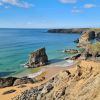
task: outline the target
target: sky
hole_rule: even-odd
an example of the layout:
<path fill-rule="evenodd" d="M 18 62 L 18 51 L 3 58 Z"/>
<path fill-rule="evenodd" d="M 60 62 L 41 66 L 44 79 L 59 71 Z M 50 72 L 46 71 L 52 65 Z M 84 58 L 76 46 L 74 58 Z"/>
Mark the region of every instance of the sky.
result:
<path fill-rule="evenodd" d="M 100 0 L 0 0 L 0 28 L 76 28 L 83 27 L 81 28 L 88 27 L 100 27 Z"/>

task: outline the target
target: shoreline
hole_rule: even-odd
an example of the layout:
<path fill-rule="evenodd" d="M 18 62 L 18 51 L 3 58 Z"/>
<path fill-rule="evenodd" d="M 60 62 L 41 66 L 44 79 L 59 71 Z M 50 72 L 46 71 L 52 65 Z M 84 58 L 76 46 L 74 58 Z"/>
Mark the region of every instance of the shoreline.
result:
<path fill-rule="evenodd" d="M 67 67 L 69 68 L 65 68 L 57 72 L 55 75 L 51 76 L 50 77 L 45 79 L 45 80 L 38 83 L 32 84 L 24 84 L 25 87 L 21 88 L 18 88 L 22 85 L 16 86 L 8 87 L 0 89 L 0 97 L 5 100 L 10 100 L 15 97 L 19 95 L 23 92 L 27 90 L 29 90 L 33 88 L 37 87 L 44 84 L 50 80 L 51 78 L 56 76 L 56 74 L 57 76 L 59 72 L 63 72 L 64 70 L 68 70 L 72 72 L 73 73 L 76 69 L 76 65 L 72 66 L 71 68 Z M 82 60 L 81 62 L 81 66 L 84 66 L 86 68 L 88 66 L 94 65 L 92 66 L 96 65 L 95 66 L 99 66 L 98 63 L 92 61 L 88 61 Z M 12 90 L 12 89 L 17 90 L 13 93 L 11 93 L 9 94 L 3 95 L 3 93 L 7 91 Z M 94 68 L 95 68 L 96 67 L 94 67 Z M 50 72 L 50 71 L 49 70 L 49 72 Z"/>
<path fill-rule="evenodd" d="M 26 69 L 26 70 L 18 74 L 15 75 L 12 75 L 12 77 L 18 77 L 18 78 L 21 78 L 21 77 L 29 77 L 32 78 L 41 74 L 44 72 L 48 69 L 50 68 L 50 69 L 53 69 L 53 68 L 60 69 L 62 68 L 63 69 L 63 68 L 70 68 L 72 66 L 76 64 L 76 61 L 73 60 L 64 60 L 64 59 L 58 62 L 50 63 L 51 64 L 45 65 L 46 66 L 36 67 L 39 68 L 39 70 L 35 72 L 32 72 L 32 69 L 34 71 L 35 70 L 35 68 L 28 68 L 28 69 Z M 32 77 L 32 76 L 34 76 Z M 5 77 L 5 78 L 7 78 Z M 25 67 L 26 68 L 26 67 Z M 27 72 L 28 71 L 28 72 Z M 26 73 L 25 73 L 26 72 Z M 27 74 L 26 74 L 27 73 Z M 9 77 L 9 76 L 8 76 Z"/>

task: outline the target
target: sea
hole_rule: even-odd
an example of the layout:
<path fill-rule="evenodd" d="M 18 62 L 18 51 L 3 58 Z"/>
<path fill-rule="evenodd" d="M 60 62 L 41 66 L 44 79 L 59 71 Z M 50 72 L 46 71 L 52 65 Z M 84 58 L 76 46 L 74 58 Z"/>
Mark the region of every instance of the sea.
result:
<path fill-rule="evenodd" d="M 63 51 L 66 49 L 77 49 L 76 45 L 73 41 L 80 37 L 80 34 L 70 33 L 71 34 L 65 33 L 48 33 L 48 29 L 10 29 L 2 28 L 4 29 L 0 29 L 0 77 L 16 76 L 20 75 L 19 76 L 23 75 L 27 73 L 31 73 L 31 69 L 27 68 L 26 69 L 23 65 L 28 62 L 29 54 L 35 51 L 40 48 L 44 47 L 46 48 L 46 52 L 48 56 L 49 62 L 52 63 L 56 63 L 63 60 L 64 58 L 69 56 L 69 54 L 65 54 Z"/>

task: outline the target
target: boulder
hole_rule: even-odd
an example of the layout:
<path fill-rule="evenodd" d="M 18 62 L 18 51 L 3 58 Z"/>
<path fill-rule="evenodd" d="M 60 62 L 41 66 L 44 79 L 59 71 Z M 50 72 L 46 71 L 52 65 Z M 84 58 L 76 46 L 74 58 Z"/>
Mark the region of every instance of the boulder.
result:
<path fill-rule="evenodd" d="M 29 68 L 33 68 L 45 65 L 48 63 L 48 56 L 47 56 L 45 48 L 41 48 L 36 51 L 30 54 L 30 57 L 27 65 L 28 65 Z"/>
<path fill-rule="evenodd" d="M 78 50 L 72 49 L 65 49 L 64 51 L 65 53 L 74 54 L 78 53 Z"/>
<path fill-rule="evenodd" d="M 79 39 L 76 39 L 75 41 L 74 39 L 74 43 L 79 43 Z"/>
<path fill-rule="evenodd" d="M 9 87 L 9 86 L 13 86 L 13 83 L 18 79 L 15 77 L 9 77 L 7 78 L 0 78 L 0 88 Z"/>
<path fill-rule="evenodd" d="M 16 79 L 13 85 L 14 86 L 25 84 L 30 83 L 35 83 L 37 81 L 34 79 L 25 77 L 21 77 L 23 78 Z"/>

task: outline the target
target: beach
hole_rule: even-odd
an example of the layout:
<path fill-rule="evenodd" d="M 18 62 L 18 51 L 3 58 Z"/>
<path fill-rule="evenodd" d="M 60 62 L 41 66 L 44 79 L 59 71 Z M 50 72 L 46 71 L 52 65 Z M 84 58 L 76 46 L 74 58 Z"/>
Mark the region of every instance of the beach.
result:
<path fill-rule="evenodd" d="M 25 76 L 27 72 L 27 74 L 29 74 L 33 73 L 32 70 L 24 67 L 22 66 L 28 62 L 28 59 L 31 52 L 33 52 L 38 49 L 42 47 L 45 47 L 46 49 L 46 53 L 47 53 L 50 64 L 55 64 L 59 62 L 64 61 L 64 58 L 69 56 L 69 54 L 62 52 L 64 50 L 70 48 L 76 48 L 76 44 L 73 41 L 77 39 L 80 35 L 81 34 L 66 34 L 52 33 L 48 33 L 48 30 L 46 29 L 0 29 L 0 75 L 1 77 L 16 76 L 20 76 L 18 77 Z"/>

